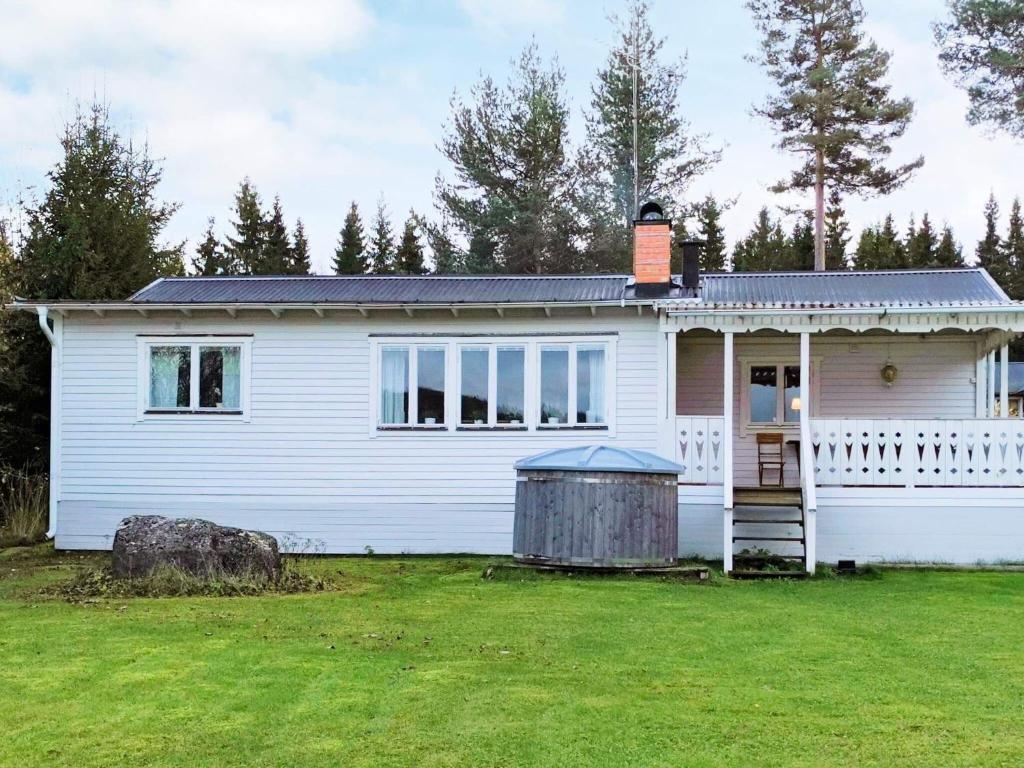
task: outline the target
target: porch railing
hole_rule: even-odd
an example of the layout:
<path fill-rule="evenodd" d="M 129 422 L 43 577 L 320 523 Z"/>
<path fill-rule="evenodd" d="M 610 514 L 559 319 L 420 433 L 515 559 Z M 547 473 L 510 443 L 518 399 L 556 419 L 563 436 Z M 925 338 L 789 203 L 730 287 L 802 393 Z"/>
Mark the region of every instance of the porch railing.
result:
<path fill-rule="evenodd" d="M 820 486 L 1024 486 L 1024 421 L 1014 419 L 912 420 L 880 419 L 828 419 L 816 418 L 811 420 L 810 436 L 816 484 Z"/>
<path fill-rule="evenodd" d="M 683 467 L 683 471 L 679 476 L 679 482 L 689 484 L 722 484 L 724 476 L 724 416 L 688 416 L 676 416 L 676 461 Z"/>

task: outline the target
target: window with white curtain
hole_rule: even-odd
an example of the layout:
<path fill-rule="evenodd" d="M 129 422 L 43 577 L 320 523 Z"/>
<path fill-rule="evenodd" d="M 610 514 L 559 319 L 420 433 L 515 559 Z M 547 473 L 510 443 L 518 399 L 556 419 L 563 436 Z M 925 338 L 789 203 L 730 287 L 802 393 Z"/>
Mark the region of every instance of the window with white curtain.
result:
<path fill-rule="evenodd" d="M 378 341 L 377 370 L 378 402 L 377 429 L 462 431 L 487 430 L 526 431 L 568 429 L 609 429 L 612 377 L 609 340 L 593 338 L 513 337 L 501 338 L 432 338 L 421 341 L 413 338 Z"/>
<path fill-rule="evenodd" d="M 231 341 L 227 340 L 205 341 L 183 338 L 169 338 L 158 340 L 146 340 L 141 343 L 143 352 L 140 372 L 145 382 L 143 387 L 144 397 L 139 399 L 144 414 L 175 414 L 206 413 L 240 415 L 244 412 L 243 370 L 248 341 Z"/>

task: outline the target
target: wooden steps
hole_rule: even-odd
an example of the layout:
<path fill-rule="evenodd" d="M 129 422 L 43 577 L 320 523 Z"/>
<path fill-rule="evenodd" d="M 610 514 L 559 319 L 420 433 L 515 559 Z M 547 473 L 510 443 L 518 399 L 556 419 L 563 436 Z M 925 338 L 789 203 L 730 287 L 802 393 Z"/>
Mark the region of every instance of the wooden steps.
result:
<path fill-rule="evenodd" d="M 800 554 L 773 552 L 760 549 L 733 554 L 733 568 L 729 575 L 741 579 L 806 578 L 806 540 L 804 534 L 805 523 L 802 492 L 800 488 L 772 487 L 739 487 L 734 489 L 734 509 L 732 542 L 775 542 L 786 545 L 799 545 Z"/>

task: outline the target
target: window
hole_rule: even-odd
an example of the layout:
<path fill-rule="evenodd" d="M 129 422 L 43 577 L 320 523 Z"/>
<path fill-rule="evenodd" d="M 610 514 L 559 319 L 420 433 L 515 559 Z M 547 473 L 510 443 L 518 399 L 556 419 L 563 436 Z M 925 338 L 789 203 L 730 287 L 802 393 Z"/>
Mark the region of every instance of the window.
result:
<path fill-rule="evenodd" d="M 533 431 L 539 429 L 610 429 L 611 345 L 605 339 L 580 339 L 509 337 L 498 339 L 395 339 L 379 342 L 376 371 L 378 412 L 373 429 L 462 431 L 485 430 Z"/>
<path fill-rule="evenodd" d="M 799 423 L 800 413 L 800 368 L 796 365 L 768 364 L 753 364 L 748 367 L 747 384 L 747 421 L 753 425 L 791 425 Z"/>
<path fill-rule="evenodd" d="M 239 415 L 244 412 L 243 359 L 247 357 L 247 341 L 199 341 L 191 339 L 142 340 L 140 379 L 145 382 L 140 397 L 140 403 L 142 414 L 184 414 L 205 413 Z"/>
<path fill-rule="evenodd" d="M 541 424 L 552 426 L 568 423 L 569 409 L 569 349 L 565 346 L 541 348 L 540 380 L 541 400 Z"/>
<path fill-rule="evenodd" d="M 606 365 L 606 344 L 576 344 L 542 346 L 540 368 L 540 427 L 549 428 L 562 426 L 579 427 L 600 427 L 607 423 L 605 408 L 605 392 L 607 384 Z"/>
<path fill-rule="evenodd" d="M 380 367 L 380 409 L 378 423 L 384 427 L 417 426 L 431 428 L 443 427 L 446 421 L 445 381 L 446 377 L 446 350 L 444 346 L 431 345 L 414 347 L 406 346 L 386 346 L 381 348 Z"/>
<path fill-rule="evenodd" d="M 522 428 L 525 424 L 525 347 L 508 345 L 472 345 L 460 347 L 460 428 L 500 427 L 507 428 L 517 427 Z"/>

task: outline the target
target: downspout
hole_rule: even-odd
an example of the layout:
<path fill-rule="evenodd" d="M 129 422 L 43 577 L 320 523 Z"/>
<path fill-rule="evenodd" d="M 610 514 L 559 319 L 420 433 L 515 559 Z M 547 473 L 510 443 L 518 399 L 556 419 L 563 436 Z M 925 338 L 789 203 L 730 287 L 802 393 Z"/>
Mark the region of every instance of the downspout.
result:
<path fill-rule="evenodd" d="M 53 318 L 54 326 L 52 330 L 48 321 L 48 308 L 41 306 L 36 308 L 39 325 L 51 346 L 50 418 L 49 493 L 49 524 L 45 535 L 47 539 L 54 539 L 57 529 L 58 494 L 60 481 L 61 415 L 62 353 L 61 343 L 62 339 L 62 318 L 58 315 Z"/>

